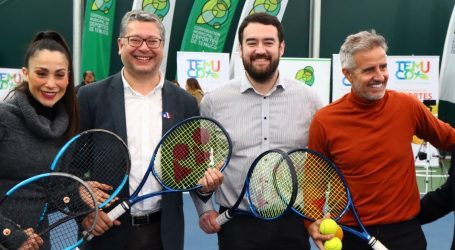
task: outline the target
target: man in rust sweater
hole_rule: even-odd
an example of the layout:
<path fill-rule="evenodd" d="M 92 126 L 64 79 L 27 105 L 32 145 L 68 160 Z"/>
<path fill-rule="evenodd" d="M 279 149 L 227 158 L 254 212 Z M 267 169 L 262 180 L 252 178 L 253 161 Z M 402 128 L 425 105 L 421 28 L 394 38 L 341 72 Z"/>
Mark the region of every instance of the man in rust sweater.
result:
<path fill-rule="evenodd" d="M 414 156 L 411 147 L 412 136 L 416 135 L 440 149 L 449 150 L 455 147 L 455 129 L 439 120 L 417 99 L 407 94 L 386 89 L 389 73 L 387 67 L 387 45 L 384 37 L 373 32 L 363 31 L 347 37 L 340 50 L 340 56 L 343 74 L 352 85 L 351 92 L 316 113 L 309 130 L 309 148 L 319 152 L 330 158 L 340 169 L 346 179 L 351 191 L 354 203 L 361 219 L 370 234 L 374 236 L 390 249 L 426 249 L 426 241 L 419 222 L 415 219 L 420 209 L 420 199 L 415 174 Z M 345 233 L 343 249 L 371 249 L 366 242 L 349 233 Z M 322 241 L 328 238 L 319 234 L 318 221 L 309 226 L 309 231 L 318 246 L 322 246 Z M 354 227 L 358 225 L 350 212 L 341 219 L 340 223 Z"/>

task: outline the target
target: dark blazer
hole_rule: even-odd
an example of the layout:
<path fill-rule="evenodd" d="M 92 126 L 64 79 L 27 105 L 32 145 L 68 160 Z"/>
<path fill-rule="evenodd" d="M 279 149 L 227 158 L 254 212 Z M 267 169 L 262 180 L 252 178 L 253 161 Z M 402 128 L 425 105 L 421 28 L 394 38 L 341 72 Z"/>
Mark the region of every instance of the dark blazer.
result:
<path fill-rule="evenodd" d="M 451 212 L 454 212 L 455 204 L 455 149 L 451 155 L 451 165 L 449 171 L 449 176 L 446 182 L 440 187 L 434 191 L 427 193 L 421 200 L 421 210 L 418 216 L 419 221 L 424 224 L 434 221 L 446 215 Z M 455 229 L 453 239 L 451 249 L 455 250 Z"/>
<path fill-rule="evenodd" d="M 127 138 L 123 81 L 120 72 L 111 77 L 83 87 L 78 91 L 78 99 L 80 110 L 81 129 L 85 130 L 93 128 L 99 128 L 108 130 L 117 134 L 127 142 Z M 170 193 L 162 197 L 161 208 L 161 236 L 163 245 L 165 250 L 183 250 L 184 238 L 184 228 L 183 205 L 181 193 Z M 162 89 L 163 111 L 162 125 L 163 125 L 163 134 L 178 122 L 190 117 L 199 115 L 198 105 L 195 99 L 184 90 L 176 86 L 172 83 L 166 80 Z M 126 243 L 125 238 L 128 234 L 130 223 L 127 213 L 119 218 L 122 224 L 121 226 L 115 226 L 100 237 L 96 237 L 86 244 L 86 249 L 124 249 Z M 119 197 L 128 197 L 128 184 L 119 195 Z"/>

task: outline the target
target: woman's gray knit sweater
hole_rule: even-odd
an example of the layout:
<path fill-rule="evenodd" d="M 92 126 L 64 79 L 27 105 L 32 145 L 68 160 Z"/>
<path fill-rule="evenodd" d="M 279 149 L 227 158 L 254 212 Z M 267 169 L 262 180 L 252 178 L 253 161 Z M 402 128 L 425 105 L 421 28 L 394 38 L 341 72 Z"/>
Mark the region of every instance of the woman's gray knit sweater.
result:
<path fill-rule="evenodd" d="M 4 102 L 0 102 L 0 195 L 3 196 L 6 191 L 21 181 L 27 178 L 40 173 L 49 172 L 50 165 L 53 159 L 63 142 L 62 136 L 68 128 L 69 120 L 68 116 L 61 105 L 56 106 L 57 110 L 55 118 L 52 122 L 43 116 L 38 115 L 25 93 L 19 92 L 15 92 L 14 96 L 9 100 Z M 36 206 L 28 206 L 30 213 L 24 212 L 21 217 L 27 216 L 27 214 L 36 216 L 36 211 L 41 209 L 39 204 Z M 3 242 L 5 236 L 1 233 L 3 229 L 8 223 L 7 219 L 3 221 L 0 214 L 0 242 Z M 20 242 L 15 241 L 5 245 L 5 247 L 15 249 Z M 1 214 L 8 217 L 8 208 L 0 207 Z M 28 225 L 22 225 L 24 228 Z"/>

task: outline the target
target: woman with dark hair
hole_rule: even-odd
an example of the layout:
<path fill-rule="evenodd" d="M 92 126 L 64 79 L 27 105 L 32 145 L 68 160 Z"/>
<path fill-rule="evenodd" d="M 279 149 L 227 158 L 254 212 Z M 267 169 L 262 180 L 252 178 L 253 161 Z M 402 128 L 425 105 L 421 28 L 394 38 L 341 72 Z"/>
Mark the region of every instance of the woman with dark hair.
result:
<path fill-rule="evenodd" d="M 199 84 L 198 80 L 195 78 L 188 78 L 186 82 L 186 88 L 187 92 L 191 94 L 192 96 L 196 98 L 198 104 L 200 104 L 201 101 L 203 96 L 204 96 L 204 93 Z"/>
<path fill-rule="evenodd" d="M 37 174 L 49 171 L 49 167 L 54 157 L 65 141 L 75 135 L 79 128 L 79 119 L 75 93 L 72 60 L 68 45 L 61 35 L 53 31 L 44 31 L 37 34 L 30 44 L 26 52 L 24 66 L 22 70 L 24 81 L 14 88 L 0 105 L 0 169 L 0 193 L 4 193 L 15 184 L 27 178 Z M 12 216 L 13 212 L 0 206 L 0 237 L 0 245 L 10 249 L 36 249 L 42 244 L 42 240 L 37 238 L 29 230 L 15 230 L 11 223 L 16 221 Z M 21 221 L 27 221 L 27 216 L 37 216 L 42 208 L 39 202 L 34 206 L 27 207 L 31 213 L 21 214 Z M 21 225 L 23 229 L 28 228 L 35 225 Z M 41 245 L 41 249 L 49 247 Z"/>

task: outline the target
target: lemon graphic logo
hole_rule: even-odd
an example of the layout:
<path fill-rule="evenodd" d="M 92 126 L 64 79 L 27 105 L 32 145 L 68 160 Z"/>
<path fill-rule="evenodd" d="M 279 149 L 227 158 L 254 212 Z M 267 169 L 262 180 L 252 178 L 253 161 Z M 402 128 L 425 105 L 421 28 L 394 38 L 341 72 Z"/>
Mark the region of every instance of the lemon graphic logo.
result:
<path fill-rule="evenodd" d="M 280 11 L 281 7 L 281 0 L 256 0 L 253 5 L 253 7 L 249 14 L 259 13 L 263 13 L 264 12 L 274 16 L 277 16 Z"/>
<path fill-rule="evenodd" d="M 91 10 L 94 11 L 99 11 L 105 14 L 108 14 L 110 9 L 112 5 L 112 1 L 110 0 L 95 0 L 92 5 Z"/>
<path fill-rule="evenodd" d="M 309 86 L 312 86 L 314 83 L 315 79 L 314 72 L 314 68 L 311 66 L 307 66 L 304 68 L 299 70 L 296 74 L 295 79 L 299 81 L 303 82 Z"/>
<path fill-rule="evenodd" d="M 231 4 L 231 0 L 209 0 L 204 5 L 201 11 L 201 13 L 198 17 L 196 21 L 197 24 L 207 24 L 211 26 L 216 29 L 218 29 L 228 20 Z"/>
<path fill-rule="evenodd" d="M 158 16 L 161 22 L 168 13 L 170 8 L 170 2 L 167 0 L 144 0 L 142 4 L 142 8 L 143 10 L 148 12 L 153 13 Z"/>

